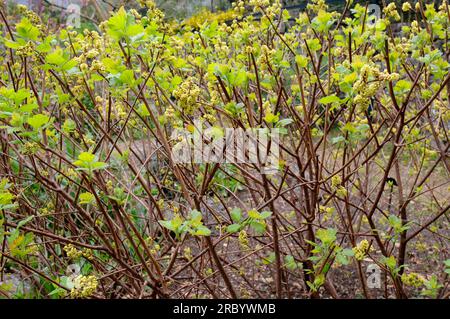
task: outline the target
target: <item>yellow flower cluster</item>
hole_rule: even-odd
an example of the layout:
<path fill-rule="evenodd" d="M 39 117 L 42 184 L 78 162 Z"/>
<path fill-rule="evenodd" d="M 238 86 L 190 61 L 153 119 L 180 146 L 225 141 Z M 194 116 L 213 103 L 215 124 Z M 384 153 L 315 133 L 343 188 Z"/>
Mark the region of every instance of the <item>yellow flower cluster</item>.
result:
<path fill-rule="evenodd" d="M 65 173 L 66 176 L 72 179 L 74 179 L 78 177 L 78 173 L 72 168 L 68 168 L 66 172 Z"/>
<path fill-rule="evenodd" d="M 380 80 L 391 81 L 395 81 L 399 79 L 400 77 L 401 76 L 397 73 L 392 73 L 382 72 L 384 73 L 380 73 L 378 77 Z"/>
<path fill-rule="evenodd" d="M 33 142 L 27 142 L 23 145 L 22 149 L 22 153 L 25 155 L 30 155 L 37 154 L 35 153 L 39 150 L 39 146 L 37 143 Z"/>
<path fill-rule="evenodd" d="M 270 0 L 250 0 L 249 3 L 249 5 L 255 7 L 255 11 L 256 10 L 259 8 L 265 7 L 269 5 L 270 5 Z"/>
<path fill-rule="evenodd" d="M 183 255 L 187 260 L 191 260 L 193 258 L 192 256 L 192 252 L 190 247 L 185 247 L 183 251 Z"/>
<path fill-rule="evenodd" d="M 339 186 L 342 182 L 342 180 L 340 176 L 338 175 L 334 175 L 331 180 L 332 182 L 332 187 L 334 188 Z"/>
<path fill-rule="evenodd" d="M 407 12 L 413 9 L 412 8 L 412 7 L 410 3 L 408 2 L 404 2 L 402 6 L 402 11 Z"/>
<path fill-rule="evenodd" d="M 30 41 L 29 40 L 26 44 L 20 47 L 16 50 L 16 54 L 21 57 L 25 57 L 30 56 L 33 54 L 35 45 Z"/>
<path fill-rule="evenodd" d="M 240 0 L 241 1 L 233 2 L 232 4 L 233 10 L 240 15 L 244 14 L 245 10 L 245 5 L 244 1 Z"/>
<path fill-rule="evenodd" d="M 389 18 L 392 18 L 396 21 L 402 20 L 396 8 L 396 4 L 393 2 L 391 2 L 390 4 L 383 9 L 384 14 Z"/>
<path fill-rule="evenodd" d="M 419 274 L 417 273 L 412 272 L 407 274 L 405 272 L 401 277 L 401 278 L 402 281 L 405 285 L 417 288 L 423 285 L 425 281 L 425 278 Z"/>
<path fill-rule="evenodd" d="M 130 15 L 131 14 L 137 19 L 141 19 L 142 17 L 140 13 L 136 10 L 134 9 L 130 9 L 129 13 L 130 11 Z"/>
<path fill-rule="evenodd" d="M 248 236 L 246 231 L 245 230 L 241 230 L 239 233 L 239 237 L 238 235 L 240 245 L 244 248 L 248 248 L 249 246 Z"/>
<path fill-rule="evenodd" d="M 71 259 L 76 259 L 81 257 L 83 253 L 83 252 L 79 250 L 71 244 L 67 244 L 69 245 L 64 246 L 63 250 L 66 252 L 67 256 Z"/>
<path fill-rule="evenodd" d="M 145 17 L 141 20 L 143 21 L 148 19 L 157 22 L 162 22 L 165 16 L 163 12 L 159 9 L 157 8 L 155 3 L 154 0 L 140 0 L 140 5 L 147 8 L 147 17 Z"/>
<path fill-rule="evenodd" d="M 174 97 L 178 99 L 180 105 L 187 114 L 191 114 L 195 111 L 198 98 L 201 92 L 199 87 L 195 83 L 194 78 L 188 78 L 176 89 L 173 92 Z"/>
<path fill-rule="evenodd" d="M 275 1 L 272 6 L 268 7 L 266 11 L 267 16 L 272 19 L 273 19 L 281 13 L 282 5 L 280 1 Z"/>
<path fill-rule="evenodd" d="M 74 280 L 74 287 L 70 292 L 70 297 L 73 298 L 86 298 L 92 296 L 92 295 L 96 290 L 98 286 L 98 281 L 96 277 L 92 275 L 88 276 L 78 275 Z"/>
<path fill-rule="evenodd" d="M 218 57 L 226 57 L 229 55 L 230 51 L 230 49 L 226 42 L 219 39 L 217 39 L 215 44 L 214 45 L 214 49 Z"/>
<path fill-rule="evenodd" d="M 369 247 L 369 242 L 366 240 L 361 240 L 363 241 L 359 242 L 357 246 L 352 249 L 355 255 L 355 258 L 358 260 L 363 260 L 367 253 L 368 253 Z"/>
<path fill-rule="evenodd" d="M 382 73 L 375 67 L 366 64 L 361 68 L 360 75 L 360 79 L 356 81 L 353 86 L 354 91 L 358 94 L 354 98 L 353 103 L 359 107 L 361 111 L 365 111 L 370 103 L 370 98 L 374 96 L 382 84 L 378 81 L 374 81 L 369 84 L 369 77 L 371 75 L 380 80 L 385 78 L 384 73 Z"/>
<path fill-rule="evenodd" d="M 347 191 L 345 187 L 341 185 L 342 181 L 341 177 L 338 175 L 334 175 L 331 180 L 332 188 L 332 189 L 336 190 L 336 194 L 339 196 L 343 197 L 347 196 Z"/>
<path fill-rule="evenodd" d="M 312 0 L 311 3 L 308 3 L 307 8 L 307 9 L 312 11 L 314 12 L 318 12 L 321 10 L 327 10 L 328 6 L 325 0 Z"/>
<path fill-rule="evenodd" d="M 335 210 L 334 207 L 328 207 L 320 205 L 319 207 L 319 211 L 322 213 L 324 213 L 323 217 L 323 221 L 325 222 L 329 220 L 329 219 L 333 217 L 333 214 Z"/>
<path fill-rule="evenodd" d="M 41 20 L 39 16 L 33 11 L 32 10 L 28 10 L 27 6 L 23 5 L 18 5 L 19 12 L 23 15 L 34 25 L 39 29 L 41 30 L 43 29 L 43 25 L 41 24 Z"/>
<path fill-rule="evenodd" d="M 90 249 L 79 250 L 71 244 L 67 244 L 69 245 L 64 246 L 63 250 L 66 252 L 67 256 L 71 259 L 77 259 L 83 256 L 85 258 L 89 260 L 93 260 L 94 258 L 92 250 Z"/>
<path fill-rule="evenodd" d="M 93 260 L 94 258 L 94 257 L 93 253 L 91 249 L 84 249 L 82 253 L 83 257 L 89 260 Z"/>
<path fill-rule="evenodd" d="M 155 9 L 156 7 L 156 5 L 154 1 L 152 0 L 139 0 L 139 3 L 141 7 L 147 7 L 149 9 Z"/>
<path fill-rule="evenodd" d="M 275 55 L 276 51 L 275 49 L 268 49 L 270 48 L 266 45 L 262 45 L 261 48 L 260 54 L 256 62 L 258 66 L 259 66 L 261 71 L 267 70 L 268 69 L 268 65 L 270 65 L 272 57 Z"/>
<path fill-rule="evenodd" d="M 447 0 L 443 0 L 445 1 L 442 1 L 441 5 L 439 6 L 439 10 L 441 11 L 448 12 L 446 11 L 447 9 L 448 4 Z"/>

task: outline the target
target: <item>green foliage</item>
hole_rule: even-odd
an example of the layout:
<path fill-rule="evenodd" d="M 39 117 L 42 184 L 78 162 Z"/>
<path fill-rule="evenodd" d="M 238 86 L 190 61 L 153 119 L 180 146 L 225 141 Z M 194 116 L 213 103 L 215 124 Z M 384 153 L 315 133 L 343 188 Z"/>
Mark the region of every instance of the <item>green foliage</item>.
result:
<path fill-rule="evenodd" d="M 159 223 L 164 227 L 174 232 L 177 239 L 181 239 L 182 235 L 188 233 L 194 236 L 210 236 L 211 232 L 202 222 L 202 213 L 196 210 L 192 210 L 189 215 L 185 221 L 179 214 L 175 215 L 172 219 L 168 220 L 160 220 Z"/>
<path fill-rule="evenodd" d="M 374 20 L 362 5 L 350 3 L 344 17 L 320 0 L 312 0 L 298 13 L 284 11 L 279 1 L 237 2 L 230 11 L 211 13 L 206 10 L 183 22 L 171 21 L 150 1 L 142 1 L 143 11 L 119 9 L 88 30 L 65 28 L 55 31 L 51 22 L 22 7 L 9 15 L 0 33 L 0 127 L 1 134 L 0 237 L 4 264 L 1 271 L 18 274 L 21 280 L 36 272 L 31 282 L 33 297 L 67 298 L 156 297 L 287 297 L 286 282 L 303 281 L 307 284 L 288 287 L 292 296 L 320 297 L 323 291 L 328 295 L 334 285 L 340 297 L 343 274 L 360 272 L 366 261 L 381 265 L 388 273 L 387 294 L 402 297 L 420 293 L 426 297 L 439 297 L 450 270 L 448 259 L 442 267 L 421 267 L 432 259 L 443 260 L 448 201 L 447 158 L 449 113 L 448 8 L 444 5 L 404 6 L 407 18 L 403 20 L 394 4 L 386 5 L 382 17 Z M 279 132 L 279 155 L 274 174 L 266 172 L 261 162 L 250 163 L 245 159 L 232 162 L 176 161 L 172 155 L 193 145 L 196 131 L 206 131 L 204 145 L 225 138 L 228 128 L 263 132 L 269 136 Z M 29 292 L 15 291 L 5 284 L 6 296 L 25 298 Z M 66 273 L 68 263 L 76 263 L 81 273 L 79 278 Z M 366 292 L 358 288 L 351 292 L 355 296 Z M 219 290 L 212 282 L 227 283 Z M 276 291 L 261 288 L 273 283 Z M 393 24 L 402 21 L 401 30 Z M 408 273 L 402 272 L 408 261 Z M 179 137 L 178 131 L 190 133 Z"/>
<path fill-rule="evenodd" d="M 97 156 L 91 153 L 87 152 L 83 152 L 78 155 L 78 160 L 76 160 L 73 164 L 78 167 L 77 170 L 84 171 L 86 171 L 89 176 L 93 176 L 92 175 L 95 170 L 99 170 L 103 169 L 107 167 L 107 164 L 103 162 L 99 161 Z"/>
<path fill-rule="evenodd" d="M 116 40 L 126 39 L 127 41 L 140 34 L 145 30 L 141 24 L 136 24 L 133 16 L 127 12 L 125 10 L 122 6 L 107 22 L 108 30 L 108 34 Z"/>
<path fill-rule="evenodd" d="M 231 233 L 235 233 L 240 231 L 248 226 L 256 232 L 256 234 L 263 234 L 266 230 L 266 224 L 265 220 L 269 218 L 272 214 L 272 212 L 264 211 L 260 213 L 255 210 L 249 210 L 247 213 L 247 218 L 243 218 L 242 211 L 238 208 L 234 208 L 231 212 L 231 216 L 234 223 L 228 226 L 227 227 L 227 232 Z"/>

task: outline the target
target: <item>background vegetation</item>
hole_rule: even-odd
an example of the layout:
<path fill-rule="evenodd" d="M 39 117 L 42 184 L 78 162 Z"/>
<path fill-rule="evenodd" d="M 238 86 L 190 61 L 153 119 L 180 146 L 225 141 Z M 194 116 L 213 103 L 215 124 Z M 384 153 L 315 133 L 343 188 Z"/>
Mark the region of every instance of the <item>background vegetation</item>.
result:
<path fill-rule="evenodd" d="M 323 0 L 315 0 L 294 17 L 277 0 L 238 1 L 226 15 L 200 13 L 199 17 L 181 21 L 167 19 L 153 1 L 141 1 L 139 10 L 120 7 L 101 23 L 85 29 L 62 28 L 24 7 L 1 9 L 0 64 L 0 295 L 5 298 L 341 298 L 448 298 L 449 191 L 450 187 L 449 129 L 450 119 L 449 29 L 450 15 L 448 4 L 406 3 L 385 5 L 378 20 L 368 14 L 366 5 L 346 3 L 340 12 L 331 11 Z M 172 132 L 180 127 L 193 132 L 199 118 L 220 137 L 224 128 L 278 128 L 282 129 L 281 162 L 275 175 L 262 174 L 262 164 L 179 164 L 172 162 L 171 151 L 192 141 L 172 138 Z M 380 268 L 381 287 L 374 288 L 366 278 L 374 265 Z M 411 18 L 402 22 L 401 11 Z"/>

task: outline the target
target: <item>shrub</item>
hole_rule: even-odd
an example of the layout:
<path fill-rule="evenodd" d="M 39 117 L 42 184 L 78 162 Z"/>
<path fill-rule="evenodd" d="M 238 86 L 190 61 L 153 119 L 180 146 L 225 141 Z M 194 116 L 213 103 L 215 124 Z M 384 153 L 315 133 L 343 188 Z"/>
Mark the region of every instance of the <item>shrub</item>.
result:
<path fill-rule="evenodd" d="M 216 21 L 196 25 L 198 29 L 166 23 L 163 13 L 148 0 L 146 16 L 121 8 L 99 26 L 101 32 L 64 29 L 54 34 L 35 13 L 22 8 L 22 15 L 16 23 L 2 12 L 0 75 L 1 162 L 0 209 L 1 273 L 32 277 L 30 290 L 20 292 L 10 285 L 0 286 L 0 293 L 7 297 L 127 297 L 318 297 L 325 296 L 404 297 L 420 295 L 445 298 L 446 260 L 449 201 L 449 80 L 448 45 L 449 9 L 446 1 L 439 8 L 420 2 L 403 9 L 414 11 L 417 19 L 396 29 L 398 14 L 395 5 L 386 6 L 382 17 L 373 21 L 363 5 L 347 6 L 343 13 L 329 12 L 324 0 L 313 1 L 293 22 L 278 1 L 255 0 L 234 4 L 236 18 L 228 24 Z M 280 160 L 275 174 L 265 174 L 262 163 L 177 163 L 171 153 L 190 142 L 172 136 L 178 130 L 196 131 L 200 119 L 202 128 L 210 127 L 213 138 L 221 137 L 225 128 L 278 128 L 280 133 Z M 371 263 L 379 266 L 386 282 L 383 289 L 369 289 L 364 269 Z M 253 19 L 252 11 L 261 14 L 260 22 Z M 352 278 L 349 288 L 342 282 L 348 276 Z"/>

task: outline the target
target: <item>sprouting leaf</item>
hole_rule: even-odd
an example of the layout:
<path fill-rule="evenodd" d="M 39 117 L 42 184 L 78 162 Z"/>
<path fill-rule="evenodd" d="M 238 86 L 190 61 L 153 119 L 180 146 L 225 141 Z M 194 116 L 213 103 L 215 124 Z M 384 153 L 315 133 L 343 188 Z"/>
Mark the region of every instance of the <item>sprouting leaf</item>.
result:
<path fill-rule="evenodd" d="M 88 171 L 89 175 L 91 175 L 94 170 L 96 170 L 103 169 L 107 167 L 107 164 L 103 162 L 98 161 L 98 160 L 97 156 L 91 153 L 87 152 L 83 152 L 78 155 L 78 160 L 73 163 L 74 165 L 78 167 L 79 170 L 83 170 Z"/>
<path fill-rule="evenodd" d="M 264 211 L 260 214 L 260 218 L 262 219 L 266 219 L 269 218 L 272 214 L 272 212 L 268 211 Z"/>
<path fill-rule="evenodd" d="M 273 263 L 275 260 L 275 253 L 271 252 L 273 253 L 270 253 L 266 256 L 262 258 L 262 260 L 263 264 L 267 265 Z"/>
<path fill-rule="evenodd" d="M 318 229 L 316 233 L 316 237 L 321 240 L 324 245 L 329 245 L 335 242 L 336 238 L 337 230 L 333 228 L 329 228 L 327 229 Z"/>
<path fill-rule="evenodd" d="M 254 220 L 250 222 L 250 226 L 256 233 L 256 234 L 260 235 L 264 233 L 266 229 L 266 225 L 264 221 L 260 221 Z"/>
<path fill-rule="evenodd" d="M 413 84 L 409 81 L 405 80 L 400 80 L 395 84 L 394 91 L 398 94 L 402 94 L 406 93 L 411 89 L 412 85 Z"/>
<path fill-rule="evenodd" d="M 308 61 L 307 57 L 300 55 L 296 55 L 295 60 L 298 65 L 298 66 L 302 67 L 306 67 L 308 63 Z"/>
<path fill-rule="evenodd" d="M 46 56 L 46 62 L 53 65 L 60 66 L 66 62 L 66 60 L 64 56 L 63 55 L 63 51 L 61 48 L 57 48 L 54 52 L 50 53 Z"/>
<path fill-rule="evenodd" d="M 36 114 L 28 119 L 27 122 L 28 124 L 32 126 L 34 130 L 37 130 L 42 127 L 50 121 L 49 117 L 43 114 Z"/>
<path fill-rule="evenodd" d="M 258 211 L 257 211 L 253 209 L 248 211 L 248 216 L 251 218 L 257 219 L 261 219 L 261 216 Z"/>
<path fill-rule="evenodd" d="M 449 274 L 450 276 L 450 259 L 448 259 L 444 261 L 445 267 L 446 267 L 445 269 L 445 273 Z"/>
<path fill-rule="evenodd" d="M 62 127 L 62 129 L 66 134 L 69 133 L 73 132 L 76 128 L 76 123 L 71 119 L 67 119 L 64 123 Z"/>
<path fill-rule="evenodd" d="M 230 233 L 235 233 L 239 231 L 240 231 L 241 227 L 241 225 L 239 224 L 232 224 L 228 226 L 227 227 L 227 232 Z"/>
<path fill-rule="evenodd" d="M 16 229 L 18 229 L 30 222 L 33 218 L 34 220 L 34 216 L 30 215 L 32 216 L 29 216 L 26 218 L 20 221 L 17 225 Z"/>
<path fill-rule="evenodd" d="M 322 47 L 321 43 L 320 45 L 320 40 L 316 38 L 312 39 L 308 39 L 307 42 L 309 49 L 313 52 L 320 50 Z"/>
<path fill-rule="evenodd" d="M 286 268 L 292 271 L 296 269 L 301 267 L 301 263 L 297 263 L 292 255 L 286 255 L 284 259 L 284 263 Z"/>
<path fill-rule="evenodd" d="M 79 203 L 82 204 L 91 204 L 95 201 L 95 197 L 92 193 L 88 192 L 84 192 L 79 195 Z"/>
<path fill-rule="evenodd" d="M 211 232 L 206 226 L 202 225 L 201 225 L 197 227 L 194 233 L 194 235 L 199 236 L 210 236 Z"/>
<path fill-rule="evenodd" d="M 327 96 L 320 99 L 319 102 L 319 103 L 323 104 L 327 104 L 339 102 L 342 100 L 340 98 L 333 94 L 328 96 Z"/>
<path fill-rule="evenodd" d="M 345 142 L 346 142 L 346 140 L 344 136 L 335 136 L 337 137 L 333 137 L 331 140 L 331 143 L 334 144 Z"/>
<path fill-rule="evenodd" d="M 332 13 L 324 11 L 325 10 L 320 10 L 315 18 L 312 20 L 311 25 L 316 31 L 321 32 L 325 32 L 329 30 L 332 25 L 333 25 L 334 21 Z"/>
<path fill-rule="evenodd" d="M 34 41 L 37 40 L 40 33 L 38 28 L 32 25 L 32 24 L 29 19 L 24 17 L 16 26 L 16 30 L 19 35 L 23 38 L 25 39 Z"/>
<path fill-rule="evenodd" d="M 241 221 L 242 217 L 242 212 L 240 208 L 239 208 L 236 207 L 231 210 L 230 214 L 233 221 L 233 222 L 238 223 Z"/>
<path fill-rule="evenodd" d="M 293 122 L 293 119 L 289 118 L 287 118 L 285 119 L 279 120 L 276 125 L 276 127 L 283 127 L 287 126 Z"/>
<path fill-rule="evenodd" d="M 123 6 L 106 22 L 108 27 L 107 31 L 110 36 L 117 40 L 121 40 L 122 38 L 126 38 L 130 39 L 144 32 L 144 27 L 140 24 L 136 24 L 134 16 L 126 12 Z"/>
<path fill-rule="evenodd" d="M 267 112 L 264 118 L 264 120 L 268 123 L 277 123 L 279 120 L 279 114 L 276 114 L 276 115 L 270 112 Z"/>

